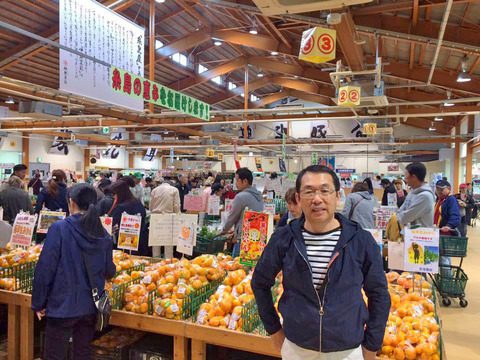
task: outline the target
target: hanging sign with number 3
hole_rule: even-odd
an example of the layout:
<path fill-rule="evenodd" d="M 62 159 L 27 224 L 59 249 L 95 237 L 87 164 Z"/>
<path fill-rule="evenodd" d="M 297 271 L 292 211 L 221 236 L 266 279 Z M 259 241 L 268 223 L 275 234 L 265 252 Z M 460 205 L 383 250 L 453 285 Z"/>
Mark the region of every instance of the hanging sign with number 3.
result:
<path fill-rule="evenodd" d="M 336 31 L 329 29 L 318 27 L 316 27 L 311 29 L 304 31 L 302 35 L 302 39 L 300 48 L 299 59 L 315 63 L 323 63 L 335 59 L 336 55 Z"/>

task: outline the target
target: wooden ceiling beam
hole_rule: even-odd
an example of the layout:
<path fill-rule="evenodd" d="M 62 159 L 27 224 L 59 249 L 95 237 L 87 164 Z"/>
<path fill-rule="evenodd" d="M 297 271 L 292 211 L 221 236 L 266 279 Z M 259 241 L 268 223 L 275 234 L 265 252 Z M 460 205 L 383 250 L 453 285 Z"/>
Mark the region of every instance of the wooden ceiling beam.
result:
<path fill-rule="evenodd" d="M 410 46 L 409 64 L 409 69 L 412 70 L 414 65 L 415 55 L 415 48 L 416 44 L 412 42 Z"/>
<path fill-rule="evenodd" d="M 210 30 L 207 28 L 203 28 L 198 31 L 196 31 L 176 40 L 175 40 L 156 50 L 157 56 L 156 62 L 163 61 L 163 59 L 177 53 L 185 51 L 211 40 Z"/>
<path fill-rule="evenodd" d="M 298 99 L 310 102 L 319 103 L 317 104 L 331 105 L 331 101 L 327 99 L 326 98 L 325 96 L 321 95 L 308 93 L 296 90 L 290 90 L 290 96 L 298 98 Z"/>
<path fill-rule="evenodd" d="M 320 87 L 315 83 L 302 80 L 288 78 L 282 77 L 274 77 L 271 82 L 277 85 L 291 89 L 299 90 L 299 91 L 316 94 L 320 91 Z"/>
<path fill-rule="evenodd" d="M 418 22 L 419 10 L 419 0 L 413 0 L 412 18 L 412 24 L 414 28 L 416 26 Z"/>
<path fill-rule="evenodd" d="M 290 95 L 290 91 L 288 90 L 284 90 L 267 96 L 259 100 L 252 103 L 253 108 L 261 108 L 280 100 L 289 96 Z"/>
<path fill-rule="evenodd" d="M 182 79 L 183 80 L 175 81 L 167 86 L 178 91 L 185 90 L 203 83 L 208 81 L 218 76 L 223 75 L 239 68 L 247 64 L 247 58 L 243 57 L 239 57 L 200 74 Z"/>
<path fill-rule="evenodd" d="M 282 33 L 270 19 L 268 16 L 263 16 L 265 15 L 261 16 L 257 16 L 257 18 L 263 18 L 263 19 L 268 27 L 271 29 L 281 42 L 283 42 L 284 45 L 291 49 L 292 46 L 290 42 Z"/>
<path fill-rule="evenodd" d="M 92 134 L 72 133 L 75 137 L 77 139 L 91 141 L 98 143 L 116 145 L 123 145 L 125 146 L 129 144 L 129 140 L 111 140 L 110 137 L 100 135 Z M 69 133 L 53 131 L 41 130 L 34 130 L 29 132 L 40 134 L 68 138 Z"/>
<path fill-rule="evenodd" d="M 205 101 L 210 104 L 217 104 L 231 99 L 244 93 L 244 86 L 240 86 L 232 90 L 223 94 L 217 94 L 213 96 L 206 99 Z M 272 77 L 263 77 L 248 84 L 249 91 L 254 91 L 263 87 L 271 83 Z"/>
<path fill-rule="evenodd" d="M 355 29 L 355 24 L 352 17 L 350 13 L 344 13 L 342 16 L 342 20 L 340 24 L 332 26 L 337 32 L 336 36 L 338 44 L 345 58 L 347 65 L 354 71 L 359 71 L 364 70 L 364 57 L 363 48 L 359 45 L 354 42 L 358 37 L 357 33 Z"/>
<path fill-rule="evenodd" d="M 414 1 L 410 0 L 405 1 L 399 1 L 391 3 L 379 4 L 380 5 L 367 6 L 353 10 L 352 12 L 354 16 L 367 15 L 375 15 L 385 13 L 389 13 L 401 11 L 412 10 L 415 6 Z M 418 4 L 418 9 L 427 9 L 435 7 L 442 7 L 446 5 L 446 0 L 425 0 Z M 458 4 L 462 4 L 471 2 L 475 2 L 477 0 L 453 0 L 453 5 Z"/>
<path fill-rule="evenodd" d="M 200 22 L 205 26 L 210 24 L 210 20 L 206 18 L 184 0 L 176 0 L 175 2 L 176 4 L 181 6 L 185 11 L 196 19 Z"/>

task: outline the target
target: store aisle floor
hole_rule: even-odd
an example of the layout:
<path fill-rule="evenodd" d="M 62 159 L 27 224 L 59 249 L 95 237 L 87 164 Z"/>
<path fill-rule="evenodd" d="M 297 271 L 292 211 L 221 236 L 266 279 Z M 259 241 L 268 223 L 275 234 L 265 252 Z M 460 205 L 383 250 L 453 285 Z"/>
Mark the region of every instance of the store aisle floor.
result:
<path fill-rule="evenodd" d="M 457 300 L 453 300 L 452 305 L 448 308 L 444 306 L 440 307 L 440 318 L 443 323 L 443 333 L 445 344 L 447 360 L 480 360 L 480 333 L 479 329 L 480 325 L 480 224 L 477 223 L 477 227 L 469 227 L 469 238 L 468 255 L 464 260 L 463 267 L 469 279 L 467 283 L 466 292 L 466 297 L 469 303 L 465 309 L 460 307 Z"/>

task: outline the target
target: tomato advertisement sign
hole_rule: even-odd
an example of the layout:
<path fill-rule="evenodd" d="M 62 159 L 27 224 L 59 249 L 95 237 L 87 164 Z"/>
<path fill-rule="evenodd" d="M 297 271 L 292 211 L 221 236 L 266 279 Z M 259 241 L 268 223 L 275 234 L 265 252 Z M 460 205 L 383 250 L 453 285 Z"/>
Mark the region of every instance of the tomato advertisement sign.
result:
<path fill-rule="evenodd" d="M 317 27 L 304 31 L 302 35 L 302 39 L 300 47 L 299 59 L 315 63 L 323 63 L 335 59 L 336 55 L 336 31 L 326 28 Z"/>

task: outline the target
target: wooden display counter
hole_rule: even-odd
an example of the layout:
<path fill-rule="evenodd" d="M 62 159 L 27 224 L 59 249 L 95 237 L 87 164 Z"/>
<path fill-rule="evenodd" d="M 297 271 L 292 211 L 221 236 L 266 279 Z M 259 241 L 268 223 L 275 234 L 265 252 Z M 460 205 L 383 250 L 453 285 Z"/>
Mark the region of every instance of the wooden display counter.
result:
<path fill-rule="evenodd" d="M 251 352 L 260 354 L 280 357 L 279 353 L 273 348 L 269 337 L 199 325 L 186 321 L 164 319 L 159 317 L 114 310 L 110 321 L 111 325 L 159 334 L 172 336 L 174 340 L 174 360 L 188 360 L 188 339 L 191 339 L 191 360 L 206 360 L 206 345 L 211 344 L 228 348 Z M 31 295 L 22 293 L 0 290 L 0 303 L 8 304 L 8 360 L 33 360 L 34 338 L 34 314 L 31 308 Z"/>

